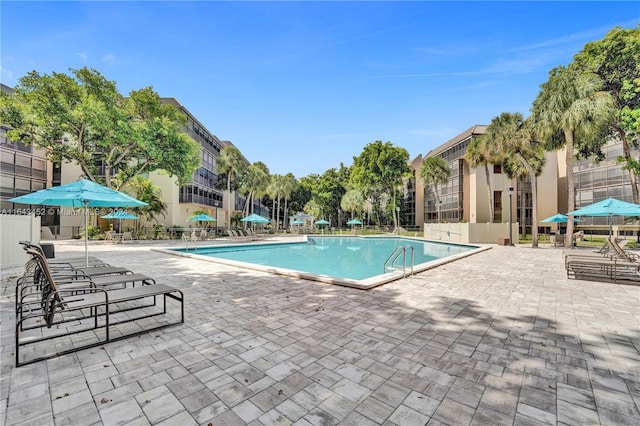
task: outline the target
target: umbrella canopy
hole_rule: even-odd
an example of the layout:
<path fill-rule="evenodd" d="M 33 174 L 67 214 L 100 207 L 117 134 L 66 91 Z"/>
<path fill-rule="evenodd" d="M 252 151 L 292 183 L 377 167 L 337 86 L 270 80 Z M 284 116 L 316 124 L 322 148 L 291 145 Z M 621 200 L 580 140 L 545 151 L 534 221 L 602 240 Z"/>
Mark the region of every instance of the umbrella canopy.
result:
<path fill-rule="evenodd" d="M 121 192 L 106 187 L 82 177 L 82 179 L 66 185 L 56 186 L 29 194 L 7 200 L 14 203 L 71 207 L 84 207 L 85 257 L 86 264 L 88 267 L 88 254 L 87 239 L 88 218 L 87 211 L 88 207 L 140 207 L 148 204 Z"/>
<path fill-rule="evenodd" d="M 134 220 L 138 220 L 139 218 L 138 217 L 123 210 L 117 210 L 115 211 L 105 215 L 101 216 L 101 218 L 106 219 L 118 219 L 119 221 L 119 232 L 122 232 L 122 220 L 130 219 Z"/>
<path fill-rule="evenodd" d="M 610 234 L 613 234 L 613 229 L 611 219 L 612 216 L 640 216 L 640 205 L 635 204 L 623 201 L 613 198 L 609 198 L 584 207 L 569 213 L 567 215 L 578 216 L 608 217 L 610 230 Z"/>
<path fill-rule="evenodd" d="M 292 223 L 292 224 L 297 225 L 303 225 L 305 223 L 304 220 L 299 219 L 295 219 Z"/>
<path fill-rule="evenodd" d="M 117 210 L 117 211 L 101 216 L 101 218 L 106 219 L 128 219 L 136 220 L 140 219 L 136 216 L 125 211 L 121 210 Z"/>
<path fill-rule="evenodd" d="M 270 223 L 270 220 L 259 215 L 255 214 L 252 214 L 240 220 L 243 222 L 264 223 Z"/>
<path fill-rule="evenodd" d="M 322 219 L 319 220 L 314 223 L 317 225 L 327 225 L 330 223 L 326 220 Z"/>
<path fill-rule="evenodd" d="M 589 205 L 569 213 L 567 215 L 580 216 L 595 216 L 599 217 L 610 216 L 640 216 L 640 205 L 635 204 L 623 201 L 613 198 L 608 198 L 608 199 Z"/>
<path fill-rule="evenodd" d="M 147 204 L 132 197 L 124 193 L 111 189 L 87 179 L 83 178 L 75 182 L 66 185 L 56 186 L 29 194 L 13 198 L 7 201 L 15 203 L 72 207 L 137 207 L 146 206 Z"/>
<path fill-rule="evenodd" d="M 542 220 L 541 221 L 541 222 L 548 223 L 565 223 L 569 221 L 568 216 L 561 214 L 558 214 L 551 216 Z M 579 221 L 576 219 L 574 219 L 574 223 L 575 222 Z"/>
<path fill-rule="evenodd" d="M 348 224 L 346 225 L 362 225 L 362 222 L 357 219 L 352 219 L 346 223 Z"/>
<path fill-rule="evenodd" d="M 216 219 L 208 215 L 209 214 L 200 213 L 200 214 L 193 216 L 188 219 L 190 221 L 217 221 Z"/>

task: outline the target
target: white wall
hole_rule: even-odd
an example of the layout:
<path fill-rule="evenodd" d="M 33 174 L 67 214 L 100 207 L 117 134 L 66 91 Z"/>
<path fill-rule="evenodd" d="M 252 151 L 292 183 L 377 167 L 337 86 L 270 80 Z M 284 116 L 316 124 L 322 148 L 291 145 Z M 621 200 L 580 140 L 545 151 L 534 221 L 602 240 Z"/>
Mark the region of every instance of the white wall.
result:
<path fill-rule="evenodd" d="M 28 259 L 28 256 L 18 241 L 25 240 L 40 243 L 40 218 L 33 215 L 0 215 L 0 216 L 0 233 L 2 237 L 0 240 L 0 266 L 4 268 L 24 265 Z"/>
<path fill-rule="evenodd" d="M 498 243 L 498 239 L 509 239 L 509 227 L 508 223 L 433 223 L 424 225 L 424 238 L 433 240 L 437 240 L 447 242 L 472 243 Z M 518 231 L 518 222 L 512 223 L 512 237 L 517 243 Z"/>

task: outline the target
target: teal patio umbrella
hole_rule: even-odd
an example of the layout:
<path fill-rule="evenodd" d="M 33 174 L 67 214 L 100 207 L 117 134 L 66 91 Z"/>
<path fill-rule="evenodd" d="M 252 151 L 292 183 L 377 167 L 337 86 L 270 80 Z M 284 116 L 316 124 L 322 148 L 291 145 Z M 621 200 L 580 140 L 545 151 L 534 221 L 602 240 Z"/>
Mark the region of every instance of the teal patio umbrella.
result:
<path fill-rule="evenodd" d="M 541 221 L 541 222 L 546 223 L 565 223 L 569 221 L 568 216 L 562 214 L 558 214 L 548 217 L 542 220 Z"/>
<path fill-rule="evenodd" d="M 242 222 L 261 223 L 270 223 L 270 220 L 259 215 L 254 213 L 246 217 L 241 219 Z"/>
<path fill-rule="evenodd" d="M 352 219 L 346 223 L 348 224 L 346 225 L 362 225 L 362 222 L 357 219 Z"/>
<path fill-rule="evenodd" d="M 623 201 L 613 198 L 610 198 L 603 200 L 568 213 L 569 216 L 581 216 L 604 217 L 608 217 L 611 235 L 612 233 L 612 216 L 640 216 L 640 205 Z"/>
<path fill-rule="evenodd" d="M 297 225 L 304 225 L 304 220 L 299 219 L 295 219 L 292 223 L 292 224 Z"/>
<path fill-rule="evenodd" d="M 324 229 L 324 225 L 328 225 L 329 223 L 328 221 L 324 219 L 320 219 L 315 222 L 316 225 L 321 225 L 322 232 L 323 234 Z"/>
<path fill-rule="evenodd" d="M 88 265 L 88 248 L 87 244 L 88 236 L 88 213 L 87 211 L 89 207 L 139 207 L 148 205 L 126 194 L 106 187 L 85 178 L 82 178 L 72 183 L 53 187 L 10 199 L 9 202 L 24 204 L 57 206 L 77 208 L 84 207 L 84 219 L 85 259 L 87 267 Z"/>
<path fill-rule="evenodd" d="M 189 218 L 188 220 L 191 221 L 218 221 L 213 217 L 212 217 L 209 215 L 204 213 L 200 213 Z"/>
<path fill-rule="evenodd" d="M 119 228 L 121 233 L 122 231 L 121 223 L 123 219 L 137 220 L 139 219 L 138 217 L 123 210 L 120 209 L 105 215 L 101 216 L 101 218 L 106 219 L 118 219 L 120 223 L 120 224 Z"/>

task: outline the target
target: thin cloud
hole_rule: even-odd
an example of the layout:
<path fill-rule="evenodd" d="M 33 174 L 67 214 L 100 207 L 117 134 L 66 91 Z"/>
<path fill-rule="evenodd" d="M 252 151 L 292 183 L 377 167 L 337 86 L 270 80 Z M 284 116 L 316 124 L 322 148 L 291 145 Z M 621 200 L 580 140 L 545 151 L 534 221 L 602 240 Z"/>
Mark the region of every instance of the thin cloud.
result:
<path fill-rule="evenodd" d="M 76 52 L 76 54 L 79 58 L 80 57 L 81 60 L 85 65 L 88 61 L 88 55 L 86 53 L 82 52 Z"/>
<path fill-rule="evenodd" d="M 547 40 L 541 42 L 514 48 L 509 51 L 512 52 L 516 52 L 540 49 L 576 42 L 576 41 L 583 42 L 586 40 L 595 40 L 600 38 L 614 27 L 616 26 L 627 27 L 637 27 L 638 18 L 635 19 L 628 22 L 614 25 L 608 25 L 583 31 L 570 34 L 565 36 Z"/>
<path fill-rule="evenodd" d="M 103 61 L 110 65 L 114 65 L 116 61 L 116 56 L 113 54 L 109 53 L 105 55 L 102 58 Z"/>
<path fill-rule="evenodd" d="M 276 56 L 261 62 L 263 64 L 275 62 L 281 60 L 303 55 L 323 50 L 337 46 L 346 44 L 384 34 L 396 31 L 411 26 L 411 25 L 400 26 L 391 28 L 384 30 L 377 31 L 337 41 L 323 45 L 313 47 L 281 56 Z"/>
<path fill-rule="evenodd" d="M 396 78 L 408 78 L 431 77 L 454 76 L 476 75 L 489 74 L 491 73 L 491 71 L 485 70 L 480 70 L 476 71 L 465 71 L 430 73 L 418 73 L 404 74 L 388 75 L 384 75 L 372 76 L 371 78 L 377 79 Z"/>
<path fill-rule="evenodd" d="M 425 54 L 435 56 L 440 56 L 451 57 L 462 56 L 467 55 L 475 50 L 473 48 L 465 46 L 452 46 L 444 48 L 422 47 L 418 48 L 413 48 L 414 51 Z"/>

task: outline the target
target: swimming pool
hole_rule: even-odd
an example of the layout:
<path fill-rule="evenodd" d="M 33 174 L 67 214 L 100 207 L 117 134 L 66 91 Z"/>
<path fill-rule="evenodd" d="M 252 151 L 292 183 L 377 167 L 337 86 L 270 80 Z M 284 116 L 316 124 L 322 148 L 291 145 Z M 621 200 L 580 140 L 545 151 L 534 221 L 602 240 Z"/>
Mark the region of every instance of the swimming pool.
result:
<path fill-rule="evenodd" d="M 413 250 L 414 262 L 413 272 L 419 272 L 483 250 L 488 247 L 428 241 L 414 238 L 392 237 L 320 236 L 310 236 L 295 242 L 263 242 L 184 248 L 156 249 L 163 252 L 279 274 L 366 289 L 400 278 L 409 270 Z M 395 268 L 384 268 L 385 262 L 397 247 L 406 248 L 407 258 L 407 269 L 402 269 L 403 259 L 402 254 L 395 263 Z"/>

